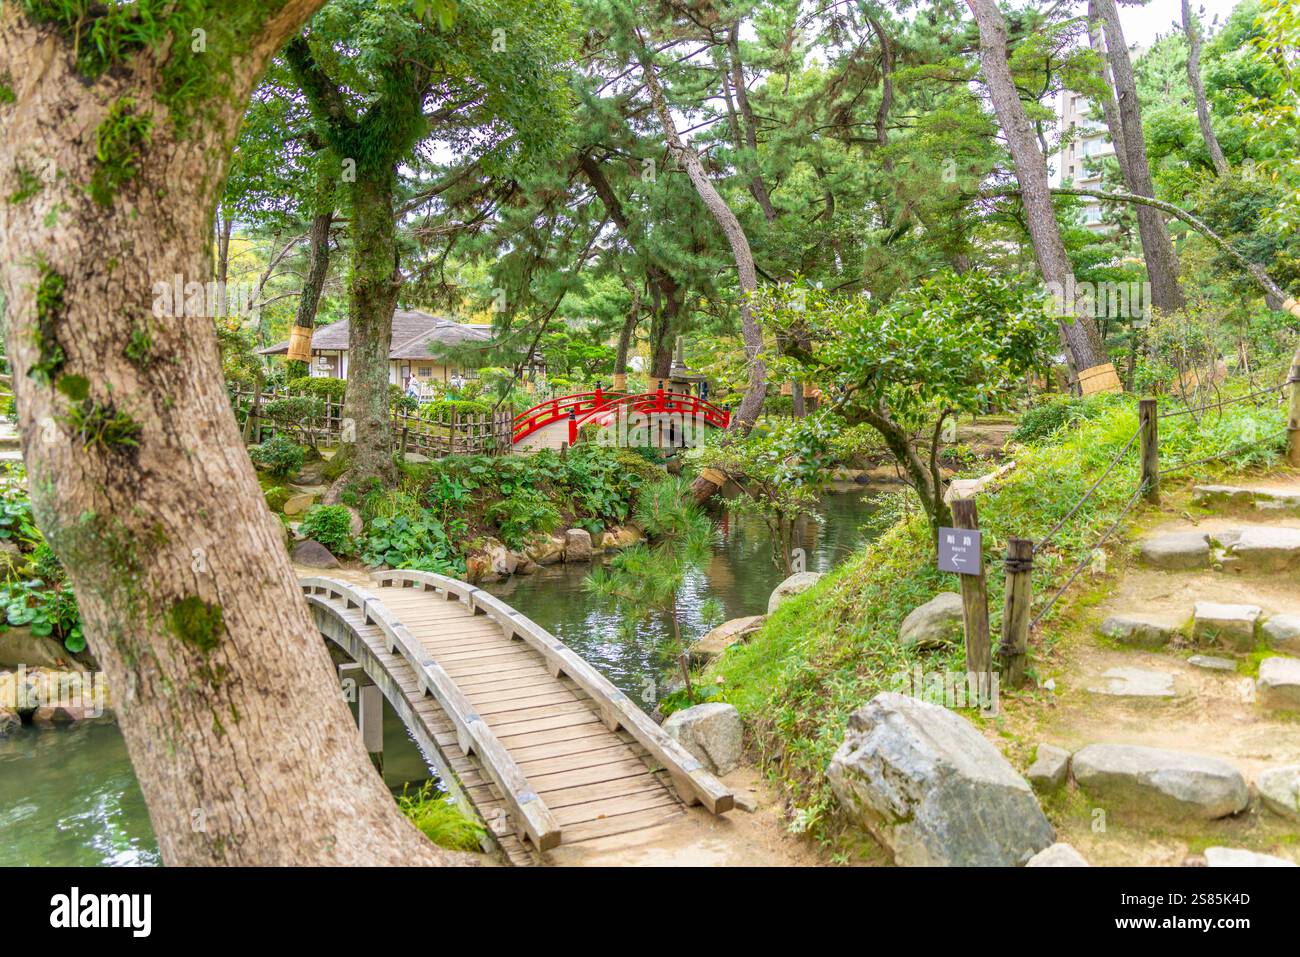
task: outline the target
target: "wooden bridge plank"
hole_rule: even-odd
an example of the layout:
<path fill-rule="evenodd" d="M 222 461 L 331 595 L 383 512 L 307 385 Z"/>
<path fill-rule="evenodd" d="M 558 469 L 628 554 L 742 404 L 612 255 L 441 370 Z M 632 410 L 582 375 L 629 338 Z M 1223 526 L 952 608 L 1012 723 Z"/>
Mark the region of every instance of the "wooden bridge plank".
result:
<path fill-rule="evenodd" d="M 606 837 L 631 831 L 646 829 L 680 820 L 683 812 L 680 806 L 657 808 L 618 815 L 584 823 L 576 824 L 566 828 L 566 844 L 575 844 L 601 837 Z"/>
<path fill-rule="evenodd" d="M 625 814 L 662 808 L 670 808 L 677 812 L 681 810 L 680 801 L 670 793 L 661 790 L 642 792 L 612 799 L 569 806 L 556 810 L 555 815 L 561 826 L 567 830 L 573 825 L 593 821 L 609 819 Z"/>

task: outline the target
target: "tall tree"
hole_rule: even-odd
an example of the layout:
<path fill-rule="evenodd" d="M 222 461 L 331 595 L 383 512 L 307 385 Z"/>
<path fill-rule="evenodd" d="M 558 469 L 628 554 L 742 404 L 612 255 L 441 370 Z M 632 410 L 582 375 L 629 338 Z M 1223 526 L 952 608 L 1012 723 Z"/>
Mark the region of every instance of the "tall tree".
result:
<path fill-rule="evenodd" d="M 1008 41 L 1005 21 L 995 0 L 967 0 L 979 30 L 982 69 L 992 102 L 1010 150 L 1029 232 L 1043 279 L 1053 288 L 1064 291 L 1072 274 L 1051 199 L 1046 165 L 1008 63 Z M 1092 317 L 1081 315 L 1065 315 L 1061 324 L 1062 335 L 1077 370 L 1082 371 L 1106 363 L 1106 352 Z"/>
<path fill-rule="evenodd" d="M 1155 192 L 1146 150 L 1144 132 L 1132 65 L 1119 17 L 1115 0 L 1090 0 L 1091 8 L 1101 20 L 1106 44 L 1106 55 L 1118 104 L 1119 128 L 1110 130 L 1117 151 L 1126 154 L 1122 169 L 1129 192 L 1154 198 Z M 1139 233 L 1151 286 L 1151 304 L 1164 312 L 1183 308 L 1185 299 L 1178 283 L 1178 264 L 1164 218 L 1156 208 L 1139 205 L 1137 212 Z"/>
<path fill-rule="evenodd" d="M 224 390 L 214 335 L 198 291 L 211 274 L 212 217 L 244 107 L 260 73 L 278 46 L 297 31 L 322 0 L 188 2 L 139 0 L 130 4 L 6 2 L 0 8 L 0 58 L 15 86 L 0 107 L 0 179 L 7 196 L 31 175 L 40 185 L 5 206 L 0 225 L 4 325 L 34 510 L 75 589 L 90 646 L 105 670 L 165 863 L 172 864 L 433 864 L 450 859 L 425 841 L 403 817 L 366 756 L 282 545 L 282 532 L 266 508 Z M 186 301 L 163 307 L 160 289 L 192 282 Z"/>
<path fill-rule="evenodd" d="M 1229 166 L 1214 130 L 1209 107 L 1201 74 L 1200 62 L 1202 46 L 1199 24 L 1191 9 L 1190 0 L 1182 0 L 1181 5 L 1183 31 L 1188 44 L 1187 71 L 1188 78 L 1195 102 L 1198 121 L 1207 150 L 1217 174 L 1222 176 L 1228 172 Z"/>
<path fill-rule="evenodd" d="M 453 30 L 427 30 L 414 0 L 335 0 L 312 21 L 310 30 L 286 45 L 285 57 L 310 109 L 315 132 L 341 163 L 350 237 L 348 385 L 343 416 L 352 422 L 351 440 L 339 453 L 351 457 L 342 482 L 392 474 L 392 446 L 389 413 L 389 361 L 392 320 L 404 282 L 398 223 L 402 166 L 430 136 L 465 148 L 477 138 L 495 153 L 492 160 L 502 169 L 548 151 L 567 113 L 568 95 L 556 68 L 567 52 L 564 21 L 546 0 L 474 0 L 461 5 Z"/>

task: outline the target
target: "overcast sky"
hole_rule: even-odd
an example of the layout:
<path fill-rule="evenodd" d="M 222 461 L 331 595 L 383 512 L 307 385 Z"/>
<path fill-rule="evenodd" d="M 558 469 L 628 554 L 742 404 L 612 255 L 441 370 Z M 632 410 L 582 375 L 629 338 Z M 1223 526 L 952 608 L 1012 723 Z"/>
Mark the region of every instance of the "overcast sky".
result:
<path fill-rule="evenodd" d="M 1119 6 L 1120 16 L 1129 45 L 1138 44 L 1145 48 L 1150 46 L 1158 35 L 1168 34 L 1176 23 L 1181 26 L 1181 0 L 1150 0 L 1144 7 Z M 1217 16 L 1221 25 L 1236 4 L 1236 0 L 1192 0 L 1193 12 L 1199 16 L 1204 27 L 1208 28 Z"/>

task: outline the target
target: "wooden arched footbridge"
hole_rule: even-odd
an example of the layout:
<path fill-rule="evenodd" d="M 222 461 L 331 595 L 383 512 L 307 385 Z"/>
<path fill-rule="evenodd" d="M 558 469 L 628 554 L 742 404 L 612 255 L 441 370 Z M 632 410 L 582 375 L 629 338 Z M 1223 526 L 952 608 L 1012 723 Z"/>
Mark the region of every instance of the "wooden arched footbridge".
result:
<path fill-rule="evenodd" d="M 433 762 L 446 787 L 465 808 L 482 819 L 508 859 L 515 864 L 542 863 L 551 848 L 668 824 L 684 814 L 684 804 L 701 804 L 717 815 L 733 808 L 733 794 L 602 675 L 554 636 L 492 595 L 463 582 L 432 573 L 394 569 L 374 573 L 371 588 L 321 576 L 299 580 L 320 633 L 344 649 L 379 688 Z"/>

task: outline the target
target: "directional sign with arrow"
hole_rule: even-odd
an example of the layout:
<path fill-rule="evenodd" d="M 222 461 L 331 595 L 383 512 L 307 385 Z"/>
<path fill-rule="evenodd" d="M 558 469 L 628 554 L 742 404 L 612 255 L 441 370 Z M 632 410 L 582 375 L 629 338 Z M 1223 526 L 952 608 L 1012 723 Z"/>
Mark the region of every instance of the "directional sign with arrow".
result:
<path fill-rule="evenodd" d="M 977 530 L 942 527 L 939 531 L 939 547 L 938 566 L 940 570 L 967 575 L 979 575 L 982 569 L 981 532 Z"/>

